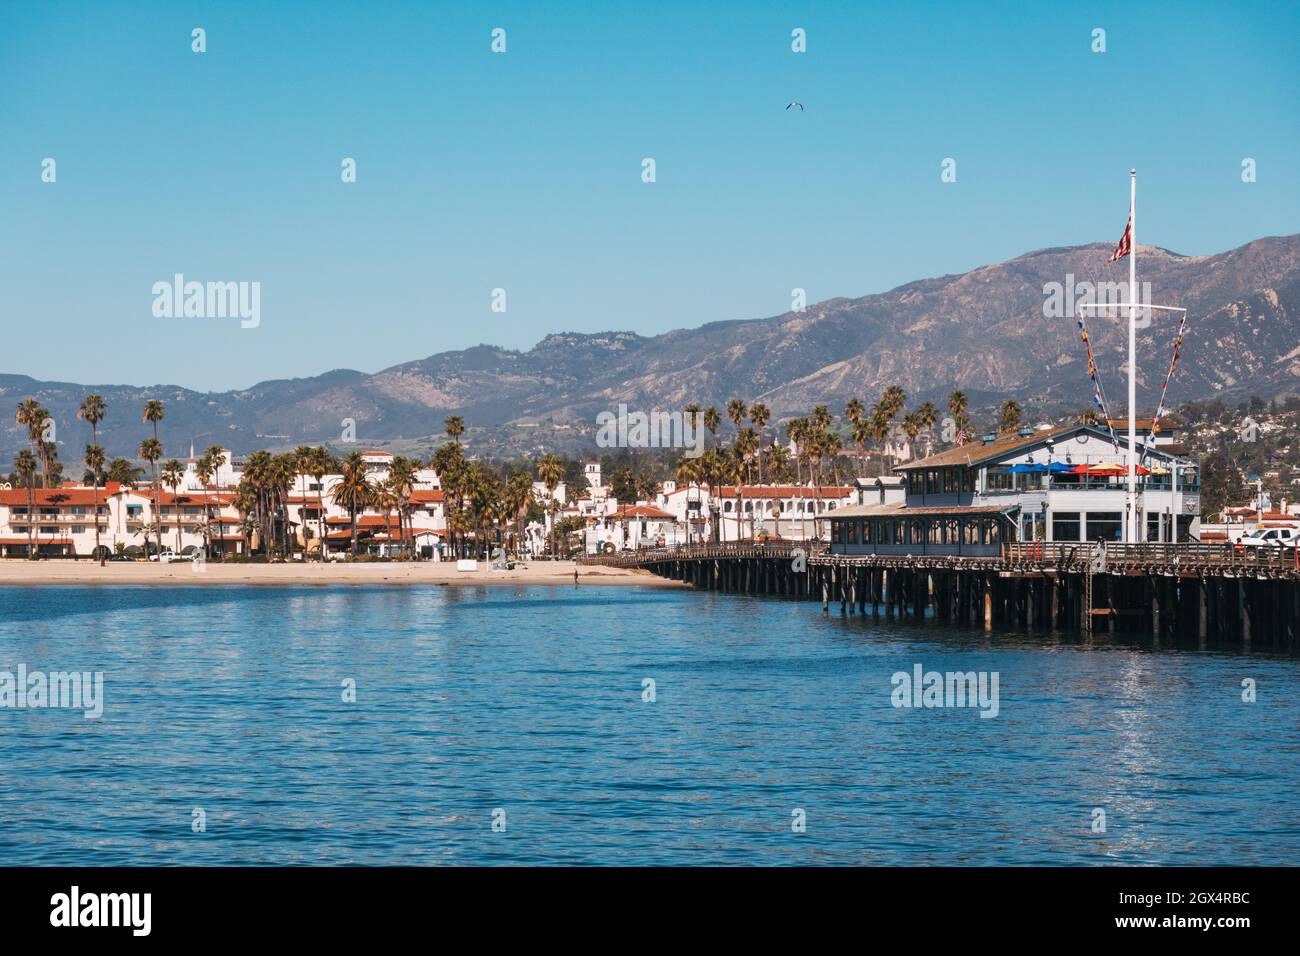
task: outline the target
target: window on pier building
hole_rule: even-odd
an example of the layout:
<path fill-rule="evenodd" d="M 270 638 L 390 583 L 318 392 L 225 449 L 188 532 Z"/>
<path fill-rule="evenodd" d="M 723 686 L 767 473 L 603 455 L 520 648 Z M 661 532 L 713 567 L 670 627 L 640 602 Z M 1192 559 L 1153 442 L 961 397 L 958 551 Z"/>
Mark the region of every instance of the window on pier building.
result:
<path fill-rule="evenodd" d="M 1080 541 L 1081 524 L 1079 512 L 1052 512 L 1052 540 L 1060 542 L 1075 542 Z"/>
<path fill-rule="evenodd" d="M 1015 476 L 1010 473 L 1007 466 L 996 466 L 986 469 L 986 491 L 1010 491 L 1015 489 Z"/>
<path fill-rule="evenodd" d="M 846 543 L 849 545 L 858 545 L 860 536 L 859 531 L 862 522 L 854 520 L 845 523 L 847 527 L 847 534 Z"/>
<path fill-rule="evenodd" d="M 960 469 L 952 468 L 946 468 L 942 470 L 942 484 L 944 493 L 958 493 L 960 489 L 959 486 L 959 480 Z"/>
<path fill-rule="evenodd" d="M 844 543 L 844 522 L 831 522 L 832 530 L 832 545 L 840 545 Z"/>
<path fill-rule="evenodd" d="M 1086 516 L 1086 540 L 1091 541 L 1102 539 L 1109 541 L 1118 541 L 1122 536 L 1122 512 L 1089 512 Z"/>

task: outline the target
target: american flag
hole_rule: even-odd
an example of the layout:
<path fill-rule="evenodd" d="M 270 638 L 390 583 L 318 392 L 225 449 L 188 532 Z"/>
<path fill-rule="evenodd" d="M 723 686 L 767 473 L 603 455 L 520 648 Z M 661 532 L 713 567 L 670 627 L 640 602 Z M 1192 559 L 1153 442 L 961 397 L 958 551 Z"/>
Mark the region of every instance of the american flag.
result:
<path fill-rule="evenodd" d="M 1114 262 L 1121 258 L 1130 254 L 1131 248 L 1131 230 L 1132 220 L 1130 216 L 1124 232 L 1114 252 L 1107 262 Z"/>

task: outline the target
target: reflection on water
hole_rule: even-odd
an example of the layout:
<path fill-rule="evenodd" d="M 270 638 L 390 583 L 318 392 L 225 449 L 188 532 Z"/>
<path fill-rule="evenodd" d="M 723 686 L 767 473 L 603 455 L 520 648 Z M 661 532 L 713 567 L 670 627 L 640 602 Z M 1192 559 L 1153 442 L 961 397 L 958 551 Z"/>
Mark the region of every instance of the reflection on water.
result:
<path fill-rule="evenodd" d="M 41 588 L 0 590 L 0 669 L 105 671 L 105 713 L 98 722 L 67 710 L 0 710 L 0 860 L 6 863 L 733 864 L 1292 863 L 1300 852 L 1300 658 L 1111 636 L 1015 635 L 933 624 L 822 616 L 816 604 L 691 592 L 607 588 L 195 588 Z M 918 664 L 928 671 L 998 671 L 1001 701 L 995 720 L 970 709 L 894 709 L 889 678 Z M 1258 702 L 1242 703 L 1241 680 L 1258 681 Z M 807 832 L 791 832 L 793 809 L 806 811 Z M 507 832 L 492 832 L 492 810 L 506 810 Z M 1092 833 L 1093 809 L 1105 809 L 1106 833 Z M 190 830 L 194 807 L 206 813 L 206 833 Z M 356 681 L 356 703 L 341 699 L 347 678 Z M 641 700 L 646 677 L 654 681 L 655 701 Z"/>

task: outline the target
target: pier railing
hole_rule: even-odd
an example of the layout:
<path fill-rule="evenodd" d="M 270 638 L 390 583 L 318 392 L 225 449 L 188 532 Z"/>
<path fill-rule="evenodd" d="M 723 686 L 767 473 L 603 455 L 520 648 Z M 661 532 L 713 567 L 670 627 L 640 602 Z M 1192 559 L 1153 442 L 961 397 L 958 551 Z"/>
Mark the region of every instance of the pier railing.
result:
<path fill-rule="evenodd" d="M 913 554 L 851 554 L 829 553 L 824 542 L 781 541 L 764 543 L 750 542 L 688 545 L 643 549 L 609 555 L 581 555 L 578 564 L 629 568 L 646 567 L 671 561 L 729 559 L 792 559 L 800 555 L 815 564 L 874 564 L 960 567 L 964 565 L 1016 569 L 1117 571 L 1128 570 L 1167 574 L 1211 572 L 1224 573 L 1263 573 L 1271 575 L 1300 576 L 1300 548 L 1245 547 L 1229 543 L 1150 543 L 1132 544 L 1073 542 L 1017 542 L 1004 544 L 998 554 L 970 557 L 923 551 Z"/>
<path fill-rule="evenodd" d="M 607 555 L 583 555 L 576 559 L 578 564 L 620 567 L 639 567 L 677 560 L 740 559 L 770 558 L 793 559 L 800 550 L 805 557 L 825 554 L 825 545 L 821 542 L 780 541 L 768 543 L 729 543 L 686 545 L 643 549 Z"/>

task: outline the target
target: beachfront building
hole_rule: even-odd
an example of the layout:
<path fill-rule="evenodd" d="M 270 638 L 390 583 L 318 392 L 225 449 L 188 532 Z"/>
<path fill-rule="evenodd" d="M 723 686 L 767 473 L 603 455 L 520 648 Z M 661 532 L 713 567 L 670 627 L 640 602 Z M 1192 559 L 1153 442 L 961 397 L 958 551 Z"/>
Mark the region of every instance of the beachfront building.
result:
<path fill-rule="evenodd" d="M 631 549 L 661 547 L 673 547 L 685 544 L 685 530 L 674 514 L 647 503 L 617 505 L 614 512 L 586 528 L 584 535 L 584 551 L 589 554 L 610 553 Z"/>
<path fill-rule="evenodd" d="M 133 486 L 110 483 L 98 490 L 100 542 L 110 553 L 123 550 L 132 555 L 144 553 L 147 530 L 150 550 L 195 551 L 210 547 L 215 554 L 246 554 L 261 543 L 250 516 L 239 510 L 239 484 L 243 476 L 242 464 L 227 451 L 224 464 L 204 483 L 199 474 L 193 450 L 178 484 L 159 488 L 156 496 L 148 484 Z M 58 489 L 34 488 L 29 512 L 27 488 L 0 488 L 0 557 L 27 557 L 30 548 L 45 557 L 91 556 L 95 545 L 94 489 L 86 484 L 66 483 Z M 419 469 L 400 524 L 396 509 L 367 508 L 357 514 L 358 551 L 384 555 L 414 552 L 425 559 L 441 559 L 447 524 L 444 496 L 435 471 Z M 298 475 L 281 502 L 294 553 L 311 556 L 319 552 L 323 531 L 328 553 L 340 554 L 352 548 L 352 521 L 348 510 L 333 500 L 333 492 L 343 476 L 328 473 L 322 476 Z M 385 452 L 365 452 L 367 476 L 375 484 L 387 477 L 393 457 Z"/>
<path fill-rule="evenodd" d="M 1117 446 L 1104 428 L 1084 423 L 1051 428 L 1023 428 L 1009 435 L 993 435 L 896 467 L 905 481 L 905 498 L 902 502 L 865 504 L 842 509 L 823 518 L 830 526 L 830 549 L 836 553 L 926 554 L 996 555 L 1008 542 L 1087 542 L 1121 540 L 1126 506 L 1125 463 L 1126 447 L 1122 436 Z M 1144 542 L 1177 542 L 1197 539 L 1199 529 L 1200 491 L 1198 469 L 1194 461 L 1171 453 L 1172 440 L 1152 444 L 1140 469 L 1138 501 Z"/>
<path fill-rule="evenodd" d="M 867 492 L 855 485 L 828 485 L 754 484 L 720 486 L 714 495 L 708 485 L 682 485 L 669 481 L 662 484 L 655 505 L 674 516 L 686 528 L 691 544 L 709 541 L 711 519 L 718 519 L 719 539 L 724 542 L 762 538 L 789 540 L 805 540 L 815 537 L 815 518 L 836 509 L 859 503 L 863 493 L 877 493 L 875 485 Z M 889 485 L 902 489 L 892 478 Z"/>

